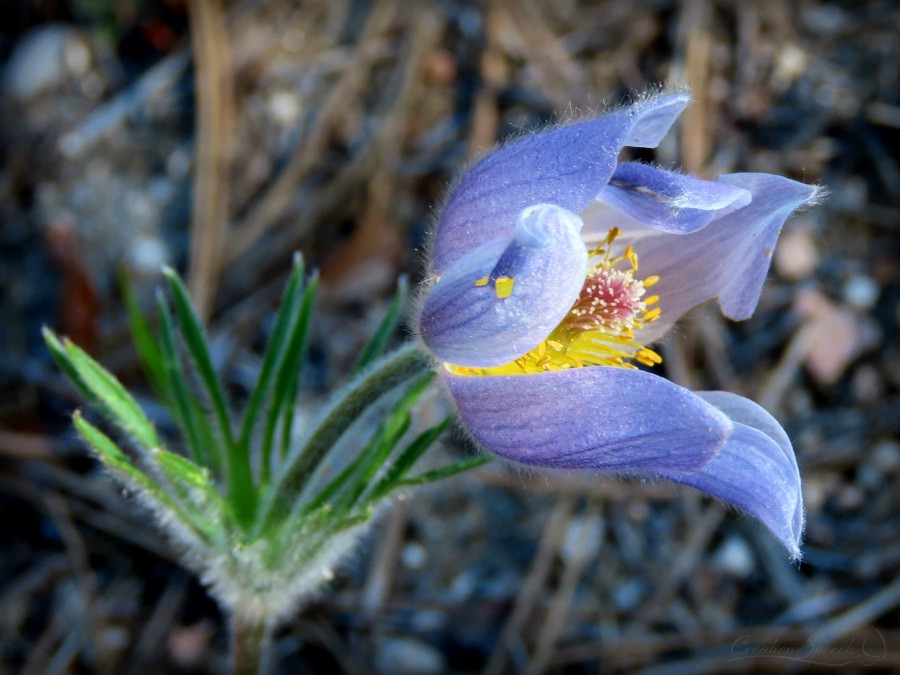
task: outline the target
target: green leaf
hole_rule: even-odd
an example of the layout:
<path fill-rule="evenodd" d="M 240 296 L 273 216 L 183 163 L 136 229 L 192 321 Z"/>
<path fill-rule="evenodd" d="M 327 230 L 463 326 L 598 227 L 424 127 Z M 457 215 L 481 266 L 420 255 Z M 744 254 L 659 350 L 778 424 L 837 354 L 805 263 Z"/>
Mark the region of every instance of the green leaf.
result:
<path fill-rule="evenodd" d="M 198 521 L 187 512 L 181 504 L 160 485 L 136 467 L 111 439 L 84 419 L 78 411 L 73 416 L 73 421 L 79 433 L 96 452 L 103 463 L 119 481 L 140 495 L 142 499 L 154 508 L 160 516 L 165 513 L 172 519 L 182 524 L 203 542 L 208 543 L 212 540 L 212 533 L 207 526 Z"/>
<path fill-rule="evenodd" d="M 399 485 L 408 486 L 422 485 L 440 480 L 478 467 L 491 461 L 491 457 L 484 455 L 478 455 L 458 461 L 454 463 L 422 474 L 417 476 L 404 479 L 399 482 Z"/>
<path fill-rule="evenodd" d="M 364 459 L 364 452 L 360 452 L 335 478 L 331 480 L 311 502 L 299 511 L 305 513 L 312 512 L 322 507 L 338 493 L 345 485 L 350 477 L 359 471 Z"/>
<path fill-rule="evenodd" d="M 228 485 L 228 499 L 241 525 L 248 525 L 251 521 L 256 508 L 258 496 L 253 483 L 249 452 L 236 443 L 232 433 L 231 425 L 222 386 L 215 371 L 197 313 L 180 278 L 171 268 L 165 268 L 164 273 L 170 282 L 178 325 L 190 356 L 212 404 L 222 438 L 226 446 L 226 473 Z"/>
<path fill-rule="evenodd" d="M 102 412 L 132 436 L 143 446 L 148 449 L 158 445 L 158 439 L 155 430 L 137 403 L 114 376 L 107 371 L 76 345 L 68 340 L 60 341 L 49 330 L 45 329 L 44 336 L 52 355 L 63 370 L 92 404 L 96 404 Z"/>
<path fill-rule="evenodd" d="M 139 469 L 134 468 L 127 456 L 113 441 L 84 419 L 80 411 L 76 411 L 73 415 L 73 422 L 80 434 L 94 449 L 98 454 L 103 462 L 120 469 L 127 467 L 139 473 Z"/>
<path fill-rule="evenodd" d="M 141 310 L 126 270 L 122 268 L 118 274 L 120 290 L 126 310 L 130 329 L 140 363 L 150 385 L 159 400 L 171 407 L 172 394 L 169 389 L 162 354 L 151 329 Z"/>
<path fill-rule="evenodd" d="M 276 429 L 280 419 L 282 431 L 282 447 L 289 441 L 294 413 L 293 409 L 300 373 L 306 352 L 309 326 L 319 279 L 313 274 L 303 295 L 299 311 L 293 323 L 283 357 L 278 365 L 273 392 L 267 414 L 262 442 L 261 461 L 261 482 L 264 486 L 269 483 L 270 477 L 272 449 L 275 441 Z"/>
<path fill-rule="evenodd" d="M 281 413 L 281 450 L 279 459 L 283 459 L 289 447 L 294 419 L 294 406 L 296 402 L 301 372 L 307 355 L 309 329 L 318 286 L 318 274 L 314 273 L 304 294 L 296 324 L 287 347 L 284 362 L 276 382 L 276 389 L 279 393 Z"/>
<path fill-rule="evenodd" d="M 231 520 L 231 511 L 214 484 L 210 479 L 208 470 L 177 454 L 158 448 L 153 450 L 153 459 L 180 498 L 193 522 L 206 533 L 208 539 L 222 543 L 225 538 L 225 527 Z"/>
<path fill-rule="evenodd" d="M 430 370 L 430 359 L 415 344 L 409 344 L 382 358 L 379 363 L 358 376 L 334 398 L 306 443 L 290 455 L 279 471 L 273 489 L 269 491 L 257 522 L 256 534 L 268 530 L 292 512 L 291 507 L 318 465 L 354 421 L 385 394 L 404 382 Z"/>
<path fill-rule="evenodd" d="M 164 273 L 169 281 L 171 287 L 178 327 L 184 340 L 185 345 L 213 407 L 224 440 L 230 443 L 233 437 L 223 388 L 215 371 L 200 321 L 182 281 L 172 268 L 164 268 Z"/>
<path fill-rule="evenodd" d="M 397 289 L 388 310 L 379 325 L 377 329 L 363 350 L 351 371 L 351 375 L 355 375 L 373 362 L 383 352 L 388 341 L 399 323 L 408 295 L 408 283 L 405 276 L 401 276 L 398 280 Z"/>
<path fill-rule="evenodd" d="M 454 419 L 452 414 L 438 424 L 422 432 L 406 447 L 388 469 L 376 485 L 371 491 L 371 501 L 374 503 L 389 493 L 406 475 L 415 463 L 441 435 Z"/>
<path fill-rule="evenodd" d="M 263 405 L 272 387 L 277 366 L 282 362 L 288 334 L 297 312 L 297 306 L 303 287 L 304 264 L 300 255 L 294 254 L 293 270 L 285 287 L 272 332 L 265 351 L 259 377 L 249 399 L 242 423 L 239 444 L 248 448 Z"/>
<path fill-rule="evenodd" d="M 167 389 L 171 392 L 172 412 L 187 439 L 191 456 L 195 461 L 205 463 L 217 470 L 222 464 L 221 450 L 218 443 L 208 444 L 208 439 L 214 436 L 204 413 L 190 392 L 179 356 L 173 321 L 169 308 L 161 292 L 157 292 L 157 297 L 160 319 L 160 344 Z"/>
<path fill-rule="evenodd" d="M 434 374 L 429 372 L 412 383 L 382 422 L 367 445 L 360 453 L 362 460 L 353 477 L 352 483 L 336 502 L 335 511 L 341 514 L 348 512 L 366 490 L 393 450 L 411 426 L 411 409 L 434 378 Z"/>
<path fill-rule="evenodd" d="M 376 465 L 376 472 L 378 464 L 376 454 L 387 445 L 386 440 L 391 434 L 388 428 L 390 426 L 394 429 L 394 434 L 399 428 L 405 433 L 409 423 L 408 414 L 404 417 L 400 409 L 404 402 L 402 398 L 395 406 L 393 413 L 399 420 L 391 426 L 385 419 L 363 448 L 357 453 L 355 458 L 342 469 L 302 511 L 311 512 L 322 507 L 336 495 L 347 483 L 351 476 L 356 478 L 355 485 L 361 485 L 365 489 L 365 482 L 361 482 L 360 477 L 364 477 L 368 473 L 367 467 L 370 463 Z M 398 437 L 388 448 L 392 448 L 399 441 Z"/>
<path fill-rule="evenodd" d="M 50 329 L 43 327 L 42 332 L 45 342 L 52 357 L 58 366 L 69 379 L 80 393 L 92 406 L 97 408 L 106 416 L 112 418 L 111 414 L 103 403 L 90 389 L 84 381 L 59 339 Z"/>
<path fill-rule="evenodd" d="M 208 490 L 212 488 L 208 470 L 204 467 L 199 466 L 185 457 L 165 450 L 161 448 L 154 448 L 153 453 L 153 458 L 170 479 L 174 479 L 193 487 Z"/>

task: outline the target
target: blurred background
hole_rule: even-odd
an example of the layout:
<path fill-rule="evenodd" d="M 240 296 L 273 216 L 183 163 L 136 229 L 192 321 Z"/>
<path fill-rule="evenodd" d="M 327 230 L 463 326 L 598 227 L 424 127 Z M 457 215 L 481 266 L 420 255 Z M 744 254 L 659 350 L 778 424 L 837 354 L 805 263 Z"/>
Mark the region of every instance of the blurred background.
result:
<path fill-rule="evenodd" d="M 386 308 L 399 274 L 422 278 L 427 235 L 453 176 L 499 140 L 556 120 L 596 111 L 659 83 L 690 84 L 695 101 L 660 148 L 631 156 L 711 177 L 730 171 L 765 171 L 828 186 L 826 202 L 792 218 L 782 236 L 758 311 L 750 322 L 729 323 L 711 305 L 694 311 L 664 342 L 664 375 L 691 388 L 732 390 L 760 402 L 785 425 L 799 454 L 809 520 L 802 563 L 795 567 L 762 527 L 687 488 L 574 474 L 525 475 L 492 465 L 401 500 L 335 575 L 327 593 L 295 616 L 277 637 L 281 673 L 603 672 L 892 671 L 900 670 L 900 257 L 900 6 L 895 2 L 672 0 L 422 0 L 0 0 L 0 673 L 220 673 L 227 665 L 222 616 L 138 508 L 98 470 L 73 432 L 68 415 L 81 402 L 50 361 L 39 334 L 45 324 L 72 337 L 134 390 L 151 415 L 160 415 L 136 363 L 116 278 L 127 273 L 148 310 L 164 263 L 182 270 L 208 324 L 217 359 L 237 401 L 252 382 L 294 249 L 322 272 L 323 286 L 301 396 L 312 412 L 345 374 Z M 461 452 L 453 438 L 444 452 Z"/>

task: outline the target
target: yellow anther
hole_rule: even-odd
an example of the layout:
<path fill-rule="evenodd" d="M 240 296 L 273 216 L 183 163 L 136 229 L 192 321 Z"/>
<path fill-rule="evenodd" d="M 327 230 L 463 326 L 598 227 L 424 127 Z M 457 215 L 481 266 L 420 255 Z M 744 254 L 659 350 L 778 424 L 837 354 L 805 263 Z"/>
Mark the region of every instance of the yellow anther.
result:
<path fill-rule="evenodd" d="M 631 266 L 633 271 L 638 271 L 638 255 L 629 247 L 627 252 L 626 257 L 629 262 Z"/>
<path fill-rule="evenodd" d="M 643 284 L 645 288 L 649 288 L 659 282 L 660 279 L 658 275 L 652 275 L 643 280 Z"/>
<path fill-rule="evenodd" d="M 643 301 L 646 306 L 650 306 L 658 302 L 659 300 L 660 299 L 658 295 L 652 295 L 643 300 Z"/>
<path fill-rule="evenodd" d="M 475 284 L 476 287 L 482 287 L 486 286 L 489 282 L 489 276 L 484 276 L 476 281 Z"/>
<path fill-rule="evenodd" d="M 606 244 L 610 244 L 619 236 L 621 232 L 618 227 L 613 227 L 608 233 L 606 239 Z"/>
<path fill-rule="evenodd" d="M 557 341 L 553 340 L 545 340 L 546 344 L 548 345 L 558 352 L 562 352 L 564 348 L 563 344 Z"/>
<path fill-rule="evenodd" d="M 636 357 L 639 360 L 643 359 L 642 363 L 651 362 L 647 365 L 661 364 L 663 360 L 659 354 L 652 350 L 647 348 L 643 348 L 637 352 Z"/>
<path fill-rule="evenodd" d="M 512 293 L 515 280 L 510 277 L 499 277 L 495 283 L 496 298 L 501 299 L 509 298 Z"/>
<path fill-rule="evenodd" d="M 644 314 L 643 319 L 644 323 L 649 323 L 655 320 L 659 317 L 661 313 L 661 309 L 658 307 L 649 311 Z"/>

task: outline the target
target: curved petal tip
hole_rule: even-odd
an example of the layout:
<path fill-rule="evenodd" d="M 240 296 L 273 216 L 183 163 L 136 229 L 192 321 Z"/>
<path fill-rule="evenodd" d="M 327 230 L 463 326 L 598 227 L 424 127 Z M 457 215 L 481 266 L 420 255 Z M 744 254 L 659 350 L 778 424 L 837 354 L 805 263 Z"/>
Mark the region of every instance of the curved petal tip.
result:
<path fill-rule="evenodd" d="M 721 453 L 711 462 L 696 472 L 662 472 L 662 477 L 694 487 L 723 500 L 749 513 L 761 522 L 784 546 L 793 560 L 800 559 L 800 544 L 805 523 L 800 476 L 794 451 L 783 429 L 763 408 L 745 398 L 724 392 L 702 392 L 697 395 L 714 405 L 734 422 L 734 430 L 727 440 Z"/>

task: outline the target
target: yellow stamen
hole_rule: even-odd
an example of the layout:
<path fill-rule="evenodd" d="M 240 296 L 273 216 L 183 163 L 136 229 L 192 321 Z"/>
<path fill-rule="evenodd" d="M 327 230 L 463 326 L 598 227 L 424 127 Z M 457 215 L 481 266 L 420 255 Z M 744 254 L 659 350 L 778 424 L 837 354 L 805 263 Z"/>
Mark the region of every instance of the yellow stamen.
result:
<path fill-rule="evenodd" d="M 651 362 L 647 365 L 659 364 L 662 363 L 662 358 L 659 354 L 652 350 L 647 348 L 642 348 L 644 349 L 639 350 L 635 357 L 639 360 L 643 358 L 644 360 Z"/>
<path fill-rule="evenodd" d="M 459 375 L 506 375 L 529 374 L 589 366 L 607 366 L 635 369 L 634 361 L 649 368 L 662 362 L 660 355 L 638 342 L 640 330 L 661 316 L 661 307 L 648 308 L 661 300 L 657 294 L 644 299 L 645 289 L 659 282 L 659 277 L 654 275 L 642 280 L 637 277 L 639 262 L 638 253 L 629 245 L 619 257 L 612 257 L 611 250 L 614 241 L 620 234 L 619 228 L 612 228 L 600 244 L 589 251 L 590 258 L 596 260 L 588 270 L 579 298 L 559 325 L 531 351 L 507 364 L 488 368 L 476 368 L 447 365 L 448 370 Z M 511 296 L 515 279 L 501 276 L 494 281 L 496 296 L 501 299 Z M 485 277 L 476 281 L 476 286 L 488 285 L 491 278 Z"/>

